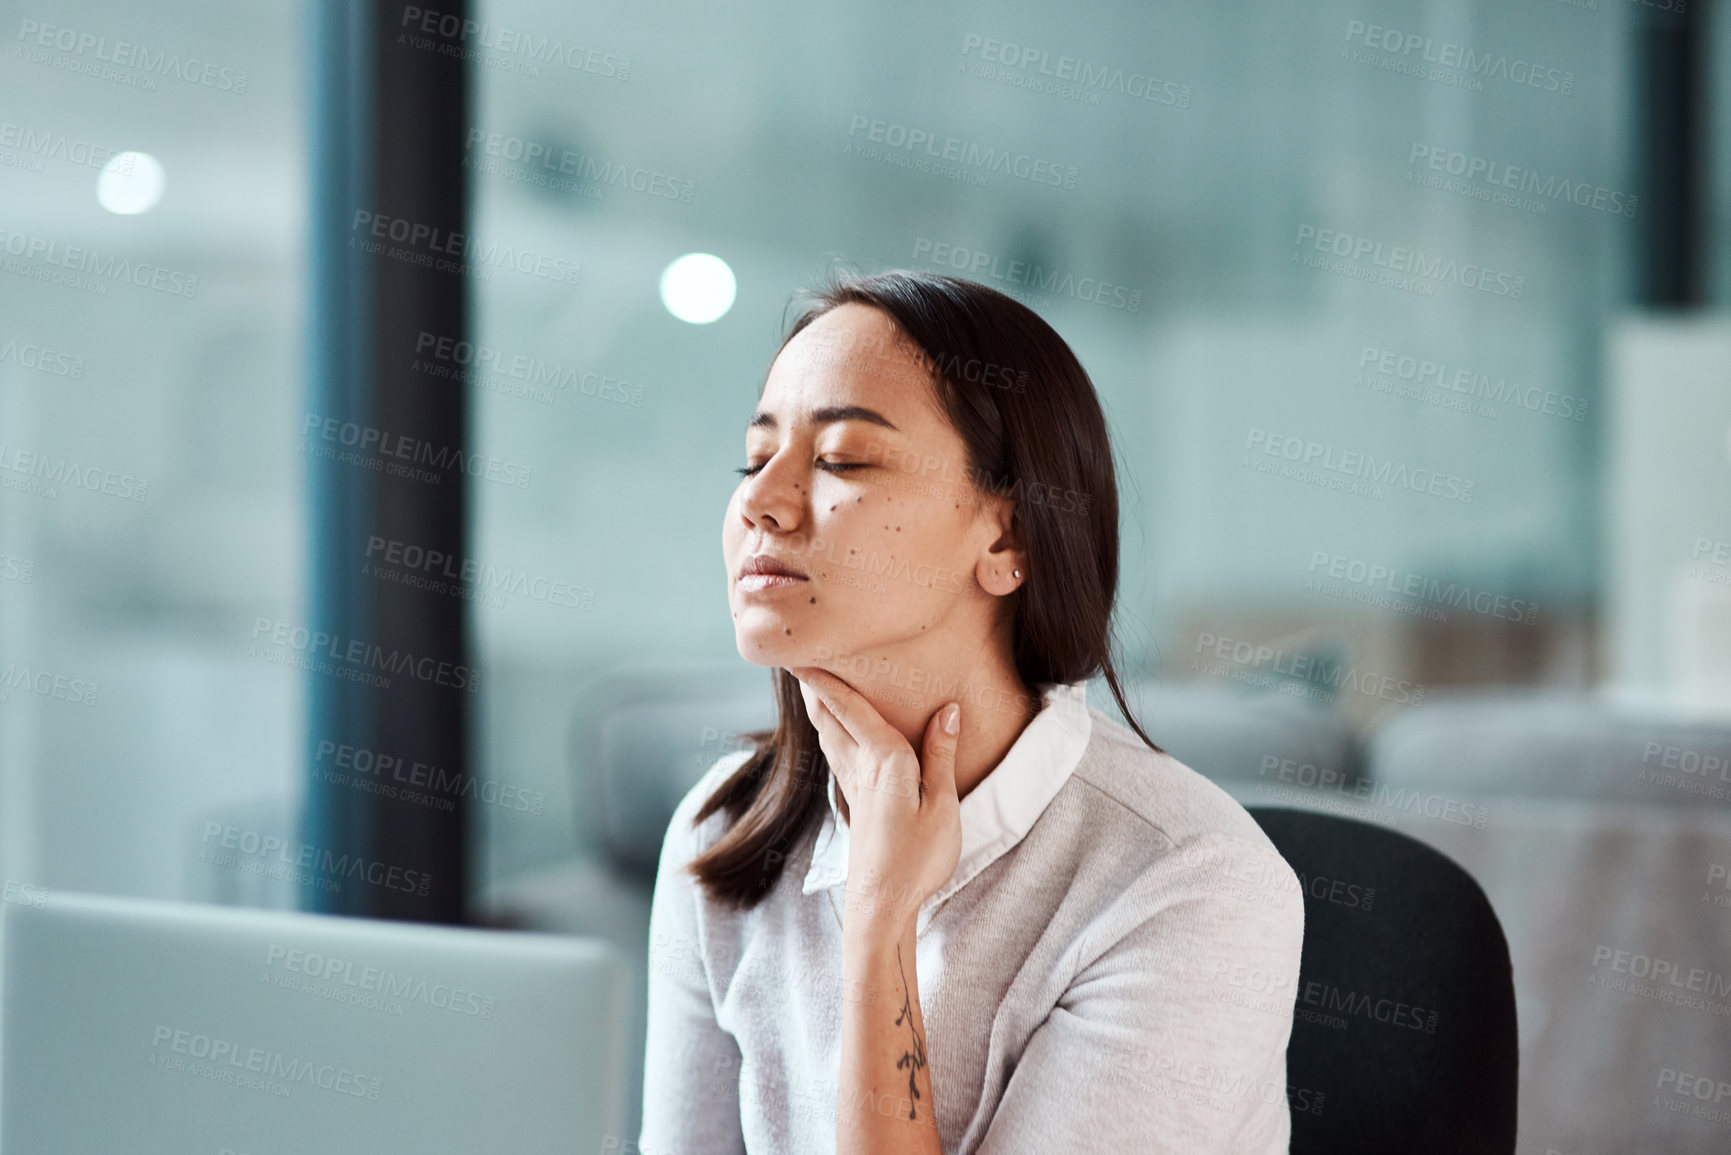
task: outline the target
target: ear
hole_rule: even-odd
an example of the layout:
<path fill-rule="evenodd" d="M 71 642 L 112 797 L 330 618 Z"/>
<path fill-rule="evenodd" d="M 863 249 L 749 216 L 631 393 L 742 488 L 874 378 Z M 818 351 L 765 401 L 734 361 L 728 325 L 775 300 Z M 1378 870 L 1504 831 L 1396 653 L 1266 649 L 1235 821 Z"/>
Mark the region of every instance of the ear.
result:
<path fill-rule="evenodd" d="M 1015 503 L 1007 498 L 989 497 L 982 501 L 979 517 L 993 535 L 993 541 L 982 553 L 975 566 L 974 575 L 979 586 L 989 594 L 1004 596 L 1012 593 L 1027 581 L 1029 569 L 1019 527 L 1015 517 Z"/>

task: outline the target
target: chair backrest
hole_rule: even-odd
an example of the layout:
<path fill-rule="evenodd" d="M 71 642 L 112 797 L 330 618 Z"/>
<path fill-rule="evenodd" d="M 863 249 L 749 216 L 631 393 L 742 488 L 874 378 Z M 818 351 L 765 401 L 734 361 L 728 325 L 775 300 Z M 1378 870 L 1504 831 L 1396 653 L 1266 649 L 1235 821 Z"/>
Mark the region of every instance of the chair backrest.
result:
<path fill-rule="evenodd" d="M 768 668 L 739 664 L 637 666 L 610 671 L 591 680 L 578 696 L 571 732 L 579 807 L 593 806 L 600 838 L 607 855 L 620 869 L 652 881 L 668 824 L 679 801 L 718 758 L 741 747 L 740 732 L 772 727 L 776 719 L 774 691 Z"/>
<path fill-rule="evenodd" d="M 1294 1022 L 1287 1059 L 1293 1154 L 1508 1155 L 1515 1150 L 1519 1056 L 1513 978 L 1508 948 L 1497 916 L 1476 880 L 1448 857 L 1408 835 L 1354 819 L 1294 809 L 1251 807 L 1249 811 L 1299 877 L 1305 893 L 1305 932 Z"/>

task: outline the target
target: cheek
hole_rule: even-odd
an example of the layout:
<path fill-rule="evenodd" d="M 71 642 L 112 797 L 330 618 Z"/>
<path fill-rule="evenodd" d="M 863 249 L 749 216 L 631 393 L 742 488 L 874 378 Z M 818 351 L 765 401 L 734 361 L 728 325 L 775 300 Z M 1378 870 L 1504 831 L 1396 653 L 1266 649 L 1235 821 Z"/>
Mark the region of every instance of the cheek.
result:
<path fill-rule="evenodd" d="M 961 551 L 968 536 L 969 524 L 956 516 L 951 504 L 922 503 L 896 511 L 898 516 L 888 520 L 892 530 L 899 526 L 900 532 L 892 532 L 891 536 L 910 553 L 919 553 L 930 558 L 952 557 Z"/>
<path fill-rule="evenodd" d="M 729 544 L 739 541 L 743 536 L 743 530 L 738 513 L 739 505 L 739 495 L 736 491 L 727 504 L 723 517 L 723 542 Z"/>
<path fill-rule="evenodd" d="M 880 496 L 859 494 L 841 495 L 820 496 L 815 500 L 808 532 L 812 541 L 825 543 L 825 551 L 834 553 L 837 558 L 851 549 L 860 551 L 883 550 L 887 539 L 897 536 L 893 532 L 887 533 L 881 528 L 888 517 L 889 506 Z"/>
<path fill-rule="evenodd" d="M 738 565 L 742 563 L 744 552 L 744 535 L 731 518 L 722 527 L 721 542 L 722 567 L 728 576 L 728 585 L 731 592 L 732 576 Z"/>
<path fill-rule="evenodd" d="M 930 570 L 953 571 L 964 564 L 966 525 L 954 517 L 951 506 L 868 493 L 862 503 L 855 498 L 825 500 L 816 511 L 815 537 L 834 546 L 826 552 L 838 560 L 848 556 L 861 565 L 870 564 L 868 558 L 885 568 L 903 562 Z"/>

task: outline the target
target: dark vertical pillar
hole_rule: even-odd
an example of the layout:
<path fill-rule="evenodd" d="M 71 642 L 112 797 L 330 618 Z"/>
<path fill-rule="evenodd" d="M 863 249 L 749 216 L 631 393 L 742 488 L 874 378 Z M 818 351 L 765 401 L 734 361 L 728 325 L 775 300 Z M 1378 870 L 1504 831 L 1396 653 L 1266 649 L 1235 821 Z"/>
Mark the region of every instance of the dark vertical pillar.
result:
<path fill-rule="evenodd" d="M 1635 97 L 1635 145 L 1641 182 L 1639 211 L 1638 302 L 1651 308 L 1686 309 L 1700 306 L 1705 300 L 1707 264 L 1707 177 L 1708 69 L 1707 0 L 1673 0 L 1683 11 L 1644 6 L 1634 11 Z"/>
<path fill-rule="evenodd" d="M 307 786 L 298 867 L 305 908 L 361 916 L 457 923 L 465 921 L 471 713 L 478 688 L 461 573 L 467 552 L 468 431 L 465 393 L 460 383 L 427 378 L 412 367 L 423 334 L 461 340 L 467 331 L 467 283 L 460 270 L 467 207 L 462 152 L 468 117 L 465 66 L 403 27 L 404 5 L 390 0 L 316 0 L 312 13 L 311 240 L 312 245 L 308 404 L 303 427 L 309 487 L 309 604 Z M 467 0 L 440 5 L 445 17 L 465 17 Z"/>

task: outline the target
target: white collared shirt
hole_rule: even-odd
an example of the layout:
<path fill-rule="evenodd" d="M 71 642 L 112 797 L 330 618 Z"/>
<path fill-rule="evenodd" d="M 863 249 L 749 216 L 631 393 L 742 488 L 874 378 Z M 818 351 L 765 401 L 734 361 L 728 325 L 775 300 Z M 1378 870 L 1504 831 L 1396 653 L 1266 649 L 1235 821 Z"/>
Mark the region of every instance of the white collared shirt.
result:
<path fill-rule="evenodd" d="M 1143 1155 L 1276 1155 L 1289 1149 L 1285 1052 L 1293 1020 L 1305 916 L 1299 880 L 1253 818 L 1224 790 L 1085 703 L 1080 684 L 1042 687 L 1043 708 L 1000 763 L 961 801 L 962 853 L 953 877 L 922 906 L 914 959 L 933 1102 L 942 1149 L 949 1155 L 1043 1155 L 1052 1151 L 1133 1152 Z M 725 810 L 694 825 L 695 811 L 750 755 L 742 750 L 720 758 L 678 805 L 664 841 L 652 906 L 641 1155 L 811 1155 L 835 1150 L 838 1121 L 865 1106 L 842 1098 L 839 1079 L 843 1008 L 859 998 L 889 1009 L 900 992 L 844 988 L 842 931 L 826 890 L 846 882 L 847 836 L 831 790 L 829 814 L 774 861 L 774 885 L 749 911 L 714 901 L 683 868 L 725 832 Z M 916 1105 L 905 1099 L 884 1108 L 904 1114 Z"/>
<path fill-rule="evenodd" d="M 924 932 L 933 911 L 1024 836 L 1072 774 L 1088 743 L 1092 725 L 1085 703 L 1085 683 L 1049 685 L 1042 691 L 1042 707 L 1001 760 L 960 802 L 962 841 L 959 863 L 948 881 L 922 903 L 916 932 Z M 849 827 L 838 810 L 835 775 L 826 776 L 829 811 L 817 836 L 811 864 L 804 877 L 802 892 L 808 895 L 846 884 L 849 855 Z"/>

